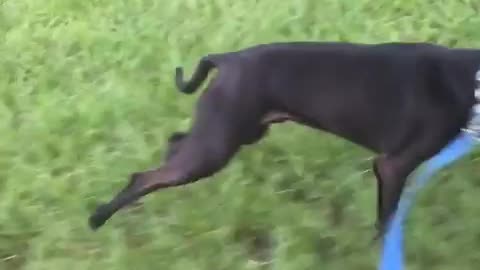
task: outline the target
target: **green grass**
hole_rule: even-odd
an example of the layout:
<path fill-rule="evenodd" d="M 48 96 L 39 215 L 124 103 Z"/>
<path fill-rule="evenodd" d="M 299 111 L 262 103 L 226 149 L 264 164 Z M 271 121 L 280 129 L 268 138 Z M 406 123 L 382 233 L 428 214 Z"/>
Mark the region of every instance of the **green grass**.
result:
<path fill-rule="evenodd" d="M 181 1 L 127 0 L 3 0 L 0 6 L 0 269 L 17 270 L 102 269 L 106 270 L 149 269 L 175 270 L 248 269 L 300 270 L 307 269 L 375 269 L 379 245 L 371 245 L 375 212 L 375 184 L 371 170 L 371 154 L 345 141 L 296 125 L 278 126 L 257 146 L 244 149 L 225 170 L 216 176 L 186 187 L 161 191 L 146 198 L 142 208 L 117 214 L 104 228 L 94 234 L 87 227 L 87 218 L 97 201 L 108 199 L 124 185 L 130 173 L 159 165 L 165 150 L 165 139 L 171 132 L 187 128 L 196 98 L 178 94 L 173 85 L 173 69 L 182 64 L 190 74 L 199 57 L 207 53 L 232 50 L 262 42 L 300 40 L 334 40 L 359 42 L 428 41 L 451 46 L 480 47 L 480 5 L 475 0 L 306 0 L 284 1 L 268 0 L 185 0 Z M 441 173 L 422 195 L 407 226 L 408 269 L 476 269 L 480 261 L 480 190 L 478 157 L 475 153 Z"/>

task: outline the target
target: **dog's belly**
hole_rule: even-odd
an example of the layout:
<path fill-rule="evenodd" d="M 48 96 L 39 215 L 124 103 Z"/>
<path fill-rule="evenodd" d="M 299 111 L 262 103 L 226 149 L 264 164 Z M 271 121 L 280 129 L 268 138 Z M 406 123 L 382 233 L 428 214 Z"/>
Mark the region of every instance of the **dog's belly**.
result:
<path fill-rule="evenodd" d="M 401 101 L 397 99 L 396 103 L 383 100 L 383 103 L 376 100 L 362 101 L 354 99 L 335 100 L 335 98 L 317 99 L 312 97 L 309 99 L 300 100 L 298 99 L 288 101 L 288 114 L 276 114 L 280 116 L 289 115 L 288 120 L 319 130 L 335 135 L 374 152 L 386 152 L 394 146 L 400 132 L 406 116 Z"/>
<path fill-rule="evenodd" d="M 383 128 L 379 128 L 377 124 L 373 123 L 366 124 L 365 122 L 351 118 L 340 124 L 335 124 L 327 123 L 306 117 L 307 118 L 300 118 L 296 122 L 310 127 L 319 130 L 329 133 L 338 137 L 349 141 L 376 153 L 385 152 L 393 145 L 393 136 L 389 137 L 389 132 Z"/>

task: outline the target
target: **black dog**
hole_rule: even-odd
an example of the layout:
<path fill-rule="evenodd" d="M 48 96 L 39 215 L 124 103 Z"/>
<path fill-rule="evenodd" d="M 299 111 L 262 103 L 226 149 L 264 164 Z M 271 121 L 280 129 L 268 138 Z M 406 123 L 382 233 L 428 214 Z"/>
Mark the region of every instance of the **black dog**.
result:
<path fill-rule="evenodd" d="M 211 55 L 202 58 L 190 82 L 184 82 L 182 68 L 176 68 L 176 86 L 184 93 L 192 94 L 207 77 L 211 69 L 216 68 L 219 72 L 199 98 L 193 124 L 189 132 L 176 132 L 170 138 L 165 165 L 157 169 L 133 174 L 128 185 L 109 203 L 99 206 L 89 220 L 92 230 L 100 227 L 118 210 L 145 195 L 159 189 L 187 184 L 212 175 L 225 167 L 241 146 L 255 143 L 263 137 L 271 124 L 286 121 L 292 121 L 339 136 L 378 154 L 373 163 L 373 169 L 376 176 L 378 192 L 377 213 L 377 227 L 381 236 L 389 219 L 395 211 L 407 177 L 418 165 L 438 152 L 464 128 L 470 117 L 470 110 L 474 103 L 475 73 L 480 64 L 480 50 L 466 49 L 453 49 L 425 43 L 358 44 L 340 43 L 295 42 L 260 45 L 235 52 Z"/>

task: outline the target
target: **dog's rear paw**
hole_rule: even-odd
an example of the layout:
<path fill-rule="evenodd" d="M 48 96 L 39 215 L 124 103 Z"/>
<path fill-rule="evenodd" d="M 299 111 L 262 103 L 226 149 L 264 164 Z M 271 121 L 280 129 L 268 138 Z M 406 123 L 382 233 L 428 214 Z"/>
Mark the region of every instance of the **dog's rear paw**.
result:
<path fill-rule="evenodd" d="M 100 204 L 96 209 L 94 213 L 89 217 L 88 222 L 90 228 L 94 231 L 98 230 L 100 227 L 104 225 L 110 216 L 108 213 L 109 213 L 109 209 L 108 205 L 104 204 Z"/>

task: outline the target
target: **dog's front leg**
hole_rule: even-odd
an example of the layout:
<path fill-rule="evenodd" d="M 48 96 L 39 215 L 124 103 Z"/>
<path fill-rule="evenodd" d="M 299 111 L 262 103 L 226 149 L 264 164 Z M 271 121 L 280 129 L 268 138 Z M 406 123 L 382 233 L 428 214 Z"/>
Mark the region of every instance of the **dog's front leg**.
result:
<path fill-rule="evenodd" d="M 407 179 L 410 174 L 425 161 L 441 151 L 458 132 L 460 128 L 453 125 L 449 125 L 449 121 L 439 121 L 435 122 L 431 121 L 427 122 L 423 125 L 423 132 L 417 133 L 401 147 L 399 151 L 379 156 L 375 161 L 374 168 L 378 183 L 378 217 L 377 226 L 379 237 L 382 237 L 394 213 L 395 213 Z M 445 119 L 449 116 L 439 115 L 437 119 Z"/>
<path fill-rule="evenodd" d="M 407 159 L 401 156 L 394 156 L 392 157 L 384 155 L 386 156 L 381 156 L 375 159 L 373 167 L 377 180 L 377 219 L 376 223 L 377 231 L 377 236 L 374 238 L 377 239 L 382 237 L 393 214 L 396 211 L 398 203 L 406 182 L 408 176 L 420 162 Z"/>

